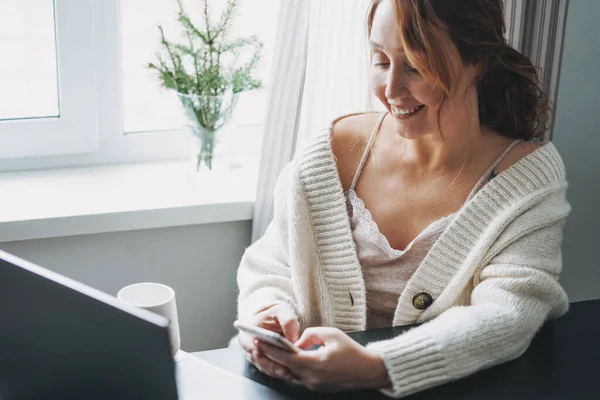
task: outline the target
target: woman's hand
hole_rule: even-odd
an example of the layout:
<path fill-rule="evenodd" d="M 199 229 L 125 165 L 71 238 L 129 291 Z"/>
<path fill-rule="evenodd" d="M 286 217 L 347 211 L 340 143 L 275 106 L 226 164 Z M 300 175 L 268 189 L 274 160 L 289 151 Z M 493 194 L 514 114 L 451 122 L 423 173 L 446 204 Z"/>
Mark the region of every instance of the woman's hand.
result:
<path fill-rule="evenodd" d="M 299 324 L 298 319 L 292 307 L 284 303 L 278 303 L 258 313 L 249 320 L 244 322 L 266 329 L 270 330 L 286 337 L 289 341 L 293 343 L 297 341 L 299 336 Z M 258 345 L 258 340 L 246 333 L 240 332 L 238 335 L 238 340 L 245 352 L 246 358 L 262 372 L 271 376 L 286 379 L 293 379 L 287 368 L 263 356 L 261 348 Z"/>
<path fill-rule="evenodd" d="M 341 391 L 359 389 L 378 389 L 391 386 L 386 367 L 378 354 L 357 343 L 339 329 L 319 327 L 306 329 L 296 345 L 303 349 L 308 349 L 316 345 L 322 345 L 319 349 L 312 351 L 302 351 L 295 354 L 286 352 L 263 342 L 259 342 L 259 347 L 263 350 L 264 356 L 279 365 L 286 367 L 291 374 L 309 388 L 318 391 Z M 290 379 L 287 375 L 279 378 Z"/>

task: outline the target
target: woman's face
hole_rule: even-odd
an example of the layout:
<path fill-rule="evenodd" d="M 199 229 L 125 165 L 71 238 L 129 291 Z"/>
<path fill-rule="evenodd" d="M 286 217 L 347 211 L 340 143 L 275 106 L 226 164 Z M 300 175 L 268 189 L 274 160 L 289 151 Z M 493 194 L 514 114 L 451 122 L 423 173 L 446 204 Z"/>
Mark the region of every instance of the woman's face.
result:
<path fill-rule="evenodd" d="M 456 90 L 457 94 L 444 102 L 441 111 L 438 130 L 438 106 L 442 94 L 441 89 L 431 86 L 409 62 L 403 50 L 398 32 L 398 28 L 393 7 L 391 1 L 382 1 L 377 8 L 373 19 L 369 41 L 372 55 L 371 76 L 371 84 L 376 96 L 392 115 L 396 132 L 405 138 L 416 138 L 433 133 L 439 133 L 440 128 L 444 132 L 444 127 L 455 125 L 464 115 L 468 108 L 466 104 L 466 89 L 469 85 L 465 83 L 461 83 L 465 90 Z M 471 67 L 460 66 L 460 75 L 464 76 L 469 74 Z"/>

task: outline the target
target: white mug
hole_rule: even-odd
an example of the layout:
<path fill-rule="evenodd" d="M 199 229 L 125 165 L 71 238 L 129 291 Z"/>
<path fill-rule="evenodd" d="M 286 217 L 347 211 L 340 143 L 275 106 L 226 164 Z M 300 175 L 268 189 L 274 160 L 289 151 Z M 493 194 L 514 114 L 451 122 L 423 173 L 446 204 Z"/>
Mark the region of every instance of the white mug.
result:
<path fill-rule="evenodd" d="M 123 288 L 118 292 L 117 297 L 120 301 L 130 305 L 142 308 L 163 316 L 169 320 L 169 336 L 172 356 L 175 356 L 180 348 L 180 335 L 175 295 L 174 291 L 171 287 L 158 283 L 144 282 L 130 285 Z"/>

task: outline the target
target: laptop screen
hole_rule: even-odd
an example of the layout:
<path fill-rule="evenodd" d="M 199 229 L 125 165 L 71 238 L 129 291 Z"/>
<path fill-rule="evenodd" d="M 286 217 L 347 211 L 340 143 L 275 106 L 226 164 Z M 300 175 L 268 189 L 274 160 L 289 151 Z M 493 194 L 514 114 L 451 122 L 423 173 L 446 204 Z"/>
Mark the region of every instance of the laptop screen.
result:
<path fill-rule="evenodd" d="M 56 398 L 63 399 L 177 399 L 174 364 L 170 354 L 167 325 L 167 319 L 149 312 L 122 304 L 115 298 L 70 279 L 0 251 L 0 400 Z"/>

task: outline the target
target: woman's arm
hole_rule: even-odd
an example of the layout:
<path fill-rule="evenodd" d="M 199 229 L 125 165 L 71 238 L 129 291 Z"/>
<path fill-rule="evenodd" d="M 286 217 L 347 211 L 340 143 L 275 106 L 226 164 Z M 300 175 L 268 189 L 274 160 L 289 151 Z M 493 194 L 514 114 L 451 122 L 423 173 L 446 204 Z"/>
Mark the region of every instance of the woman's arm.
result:
<path fill-rule="evenodd" d="M 291 279 L 291 275 L 288 260 L 288 232 L 290 228 L 288 203 L 294 194 L 293 175 L 295 166 L 291 163 L 282 170 L 276 185 L 274 197 L 274 216 L 263 237 L 247 248 L 243 256 L 238 270 L 237 281 L 239 290 L 238 303 L 238 319 L 247 319 L 260 312 L 276 304 L 287 303 L 298 315 Z"/>
<path fill-rule="evenodd" d="M 557 280 L 561 270 L 561 247 L 564 219 L 530 233 L 509 246 L 496 256 L 480 272 L 480 281 L 471 294 L 471 305 L 451 308 L 429 322 L 393 339 L 369 344 L 368 348 L 378 352 L 385 363 L 393 388 L 383 390 L 386 394 L 399 397 L 469 375 L 475 372 L 519 357 L 527 348 L 536 333 L 548 317 L 562 314 L 568 309 L 568 298 Z"/>

